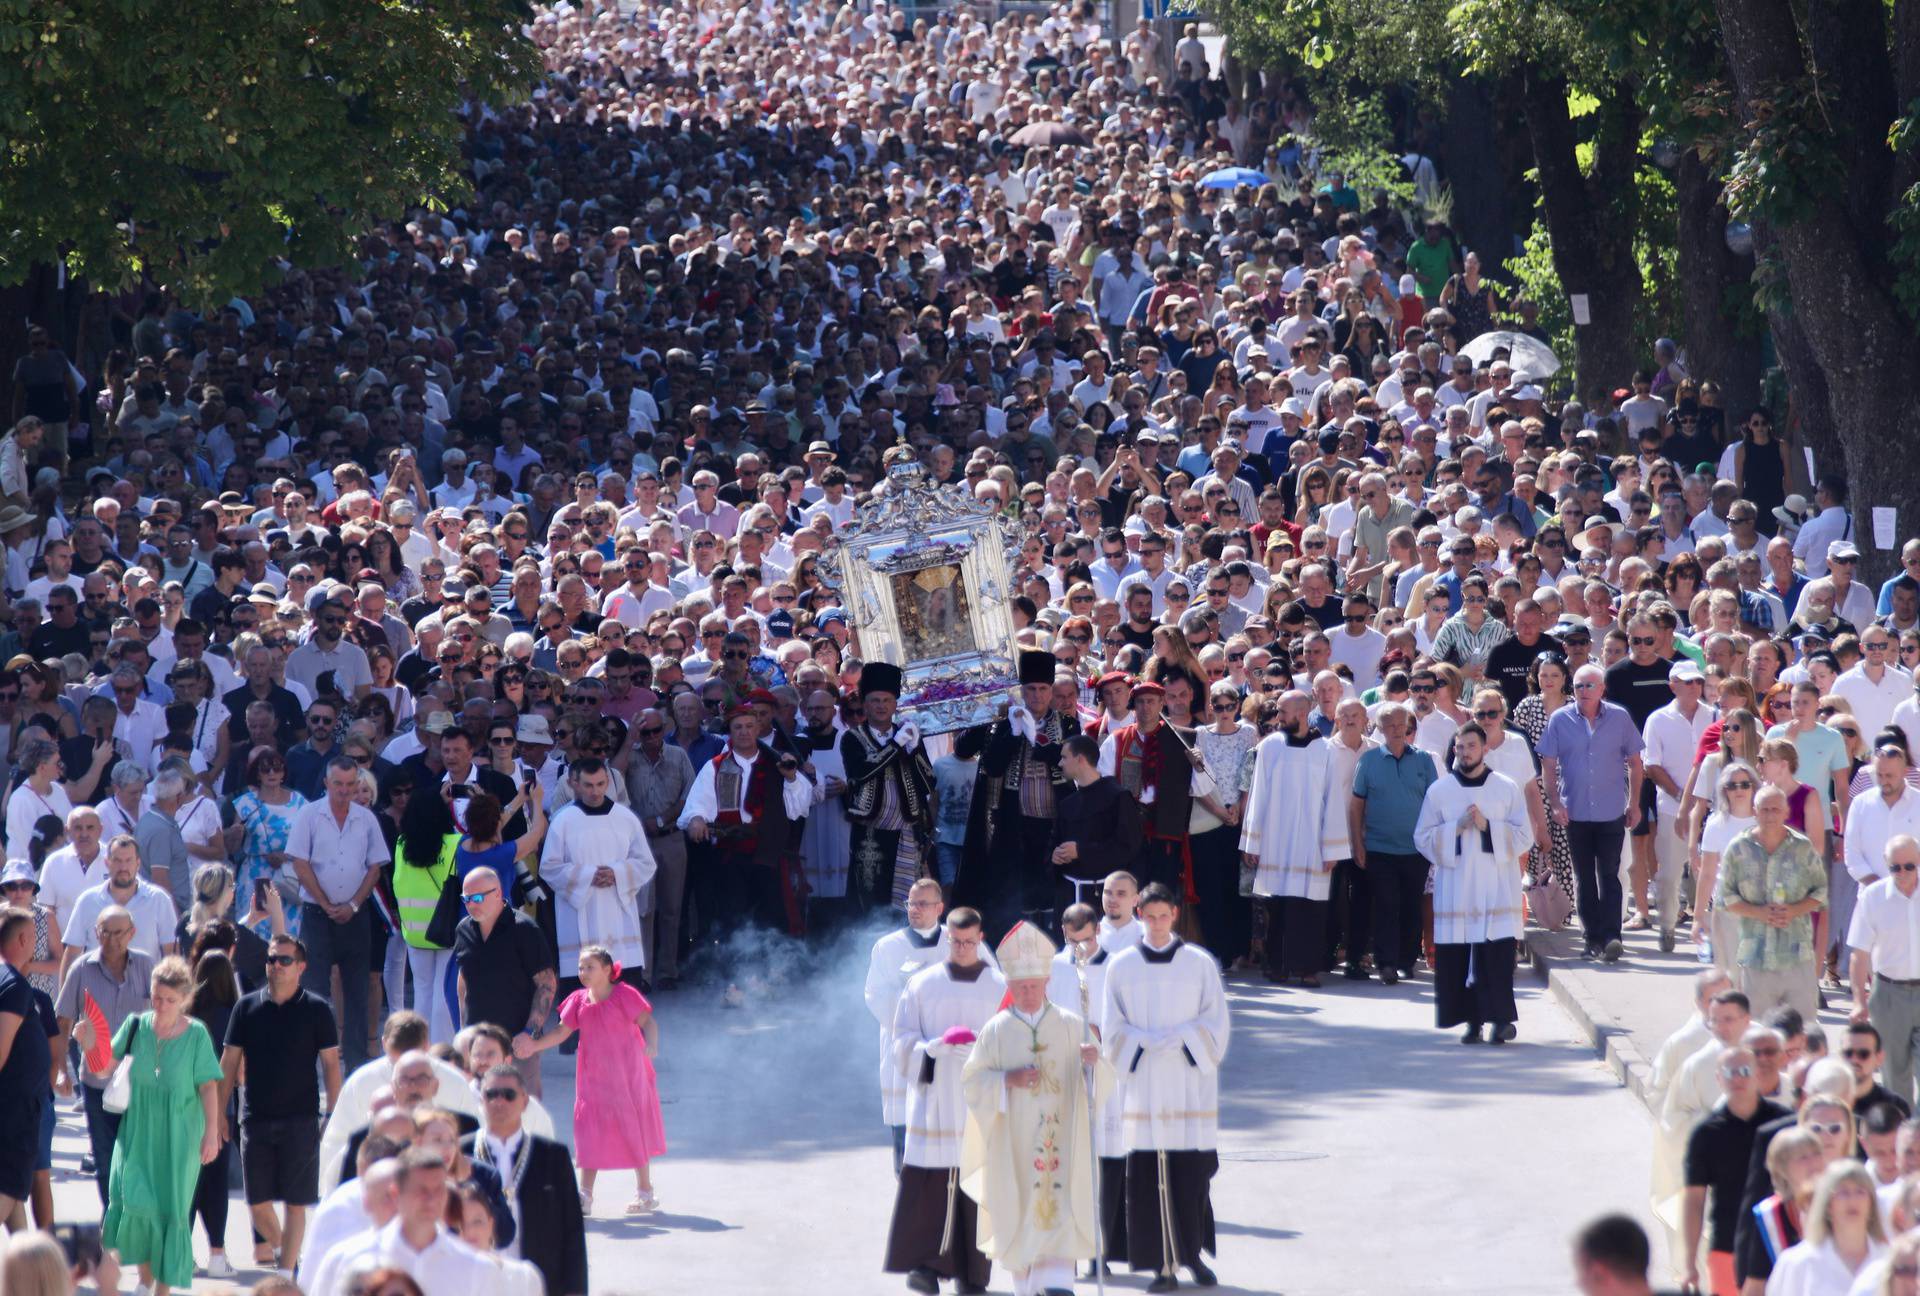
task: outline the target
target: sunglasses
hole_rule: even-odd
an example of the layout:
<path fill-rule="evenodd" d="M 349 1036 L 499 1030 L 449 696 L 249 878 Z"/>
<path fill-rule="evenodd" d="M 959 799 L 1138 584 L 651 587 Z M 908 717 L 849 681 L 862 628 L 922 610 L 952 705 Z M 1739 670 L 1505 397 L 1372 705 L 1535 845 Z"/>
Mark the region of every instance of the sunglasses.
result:
<path fill-rule="evenodd" d="M 491 895 L 500 894 L 496 889 L 473 893 L 463 893 L 460 898 L 464 905 L 474 905 L 482 902 Z"/>
<path fill-rule="evenodd" d="M 489 1101 L 511 1102 L 518 1101 L 521 1096 L 521 1090 L 511 1087 L 494 1087 L 483 1090 L 483 1097 Z"/>
<path fill-rule="evenodd" d="M 1895 873 L 1920 871 L 1920 863 L 1890 863 L 1888 866 L 1890 871 Z"/>
<path fill-rule="evenodd" d="M 1810 1122 L 1803 1127 L 1818 1135 L 1837 1136 L 1845 1132 L 1845 1124 L 1838 1122 Z"/>
<path fill-rule="evenodd" d="M 296 956 L 284 954 L 268 955 L 265 960 L 270 966 L 283 967 L 290 967 L 295 965 L 297 961 Z"/>
<path fill-rule="evenodd" d="M 1870 1060 L 1874 1055 L 1874 1050 L 1867 1048 L 1847 1048 L 1842 1050 L 1842 1056 L 1849 1061 L 1861 1061 Z"/>

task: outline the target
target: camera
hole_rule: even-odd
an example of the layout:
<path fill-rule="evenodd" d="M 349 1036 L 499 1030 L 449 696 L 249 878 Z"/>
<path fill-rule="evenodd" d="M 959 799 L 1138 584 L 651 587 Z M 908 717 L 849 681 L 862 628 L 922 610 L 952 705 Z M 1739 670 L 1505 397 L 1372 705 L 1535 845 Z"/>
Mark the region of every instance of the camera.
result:
<path fill-rule="evenodd" d="M 69 1224 L 56 1224 L 51 1233 L 61 1247 L 70 1269 L 84 1276 L 91 1275 L 97 1268 L 102 1258 L 101 1224 Z"/>

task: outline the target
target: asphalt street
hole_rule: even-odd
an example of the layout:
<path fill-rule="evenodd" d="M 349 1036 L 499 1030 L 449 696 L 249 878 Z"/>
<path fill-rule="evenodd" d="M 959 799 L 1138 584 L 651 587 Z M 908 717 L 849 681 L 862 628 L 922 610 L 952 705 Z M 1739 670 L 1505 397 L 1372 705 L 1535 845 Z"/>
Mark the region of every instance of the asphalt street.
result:
<path fill-rule="evenodd" d="M 1393 989 L 1332 979 L 1316 991 L 1229 980 L 1235 1035 L 1222 1080 L 1221 1172 L 1214 1184 L 1221 1291 L 1313 1296 L 1455 1292 L 1544 1296 L 1572 1291 L 1566 1239 L 1583 1220 L 1605 1209 L 1645 1213 L 1651 1127 L 1642 1107 L 1614 1082 L 1561 1010 L 1523 975 L 1519 1040 L 1505 1047 L 1465 1047 L 1434 1026 L 1425 977 Z M 865 950 L 852 938 L 823 959 L 789 948 L 774 953 L 771 976 L 745 982 L 743 1006 L 728 1006 L 720 987 L 659 996 L 661 1082 L 670 1153 L 653 1166 L 661 1212 L 638 1219 L 620 1214 L 632 1181 L 620 1173 L 603 1174 L 589 1231 L 592 1291 L 627 1296 L 770 1291 L 864 1296 L 904 1292 L 902 1279 L 878 1272 L 893 1192 L 888 1136 L 878 1117 L 874 1033 L 860 997 Z M 83 1137 L 77 1115 L 64 1113 L 56 1151 L 57 1202 L 62 1218 L 98 1218 L 90 1183 L 76 1174 Z M 546 1101 L 563 1125 L 571 1116 L 572 1060 L 546 1055 Z M 238 1263 L 250 1256 L 244 1209 L 234 1204 L 228 1253 Z M 1147 1277 L 1119 1274 L 1107 1284 L 1112 1291 L 1141 1290 Z M 203 1278 L 195 1292 L 234 1290 Z M 996 1270 L 993 1291 L 1010 1291 L 1010 1279 Z"/>

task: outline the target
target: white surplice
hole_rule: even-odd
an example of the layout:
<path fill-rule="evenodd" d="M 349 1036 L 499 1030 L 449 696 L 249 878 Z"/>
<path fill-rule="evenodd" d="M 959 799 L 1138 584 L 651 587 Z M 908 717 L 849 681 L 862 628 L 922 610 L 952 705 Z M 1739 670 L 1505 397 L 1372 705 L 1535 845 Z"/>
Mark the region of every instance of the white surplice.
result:
<path fill-rule="evenodd" d="M 551 822 L 543 846 L 541 876 L 553 889 L 558 900 L 555 910 L 559 968 L 570 975 L 583 945 L 601 944 L 625 967 L 644 968 L 640 897 L 654 876 L 657 867 L 638 817 L 628 807 L 609 801 L 597 812 L 573 802 L 561 810 Z M 592 880 L 600 867 L 611 869 L 615 880 L 611 886 L 595 887 Z"/>
<path fill-rule="evenodd" d="M 806 757 L 814 768 L 814 782 L 819 790 L 817 800 L 805 818 L 800 847 L 804 873 L 813 896 L 823 898 L 845 897 L 851 849 L 851 826 L 844 812 L 844 793 L 828 797 L 824 791 L 828 778 L 846 779 L 844 759 L 836 742 L 823 749 L 814 751 Z"/>
<path fill-rule="evenodd" d="M 1122 1094 L 1122 1150 L 1213 1150 L 1218 1139 L 1218 1071 L 1229 1046 L 1230 1024 L 1219 967 L 1208 953 L 1175 939 L 1159 950 L 1145 941 L 1109 959 L 1099 1015 L 1103 1050 L 1114 1066 Z"/>
<path fill-rule="evenodd" d="M 1018 1274 L 1042 1260 L 1070 1261 L 1093 1258 L 1097 1207 L 1086 1073 L 1078 1049 L 1094 1039 L 1082 1016 L 1048 1002 L 1031 1018 L 1011 1007 L 992 1016 L 962 1069 L 968 1115 L 961 1158 L 961 1188 L 979 1204 L 978 1236 L 981 1252 Z M 1041 1075 L 1034 1089 L 1007 1089 L 1006 1073 L 1035 1066 Z M 1092 1071 L 1095 1102 L 1112 1087 L 1112 1071 L 1103 1056 Z"/>
<path fill-rule="evenodd" d="M 1101 1011 L 1106 971 L 1115 954 L 1107 949 L 1097 949 L 1092 957 L 1077 964 L 1068 950 L 1062 950 L 1054 956 L 1048 991 L 1050 1001 L 1097 1025 L 1097 1014 Z M 1122 1110 L 1119 1089 L 1116 1083 L 1096 1113 L 1095 1146 L 1098 1156 L 1113 1158 L 1125 1155 L 1122 1140 Z M 1135 921 L 1128 929 L 1137 931 L 1142 925 Z"/>
<path fill-rule="evenodd" d="M 978 978 L 970 982 L 955 978 L 949 963 L 942 962 L 916 973 L 908 982 L 896 1008 L 891 1046 L 894 1060 L 907 1090 L 904 1164 L 925 1168 L 957 1169 L 966 1115 L 961 1073 L 971 1044 L 947 1044 L 942 1037 L 951 1027 L 962 1026 L 977 1034 L 999 1009 L 1006 990 L 1004 979 L 990 966 L 982 966 Z M 929 1059 L 933 1065 L 930 1079 L 926 1073 Z"/>
<path fill-rule="evenodd" d="M 1317 736 L 1303 745 L 1295 745 L 1281 732 L 1264 738 L 1255 750 L 1255 764 L 1243 819 L 1239 850 L 1257 859 L 1252 893 L 1262 897 L 1294 897 L 1323 901 L 1330 897 L 1332 865 L 1344 855 L 1346 800 L 1331 795 L 1334 785 L 1334 754 L 1329 743 Z"/>
<path fill-rule="evenodd" d="M 1427 789 L 1415 830 L 1416 846 L 1434 866 L 1434 939 L 1437 944 L 1470 944 L 1519 937 L 1521 930 L 1522 870 L 1520 859 L 1532 845 L 1532 830 L 1523 790 L 1505 775 L 1488 770 L 1469 786 L 1455 770 L 1447 771 Z M 1461 827 L 1460 821 L 1470 808 L 1478 806 L 1489 824 L 1485 831 Z"/>
<path fill-rule="evenodd" d="M 864 993 L 866 1005 L 878 1024 L 880 1045 L 878 1063 L 883 1122 L 891 1127 L 906 1124 L 907 1081 L 892 1053 L 894 1015 L 902 992 L 911 976 L 931 965 L 945 961 L 949 947 L 945 925 L 936 924 L 929 932 L 921 933 L 905 926 L 882 935 L 872 946 Z"/>

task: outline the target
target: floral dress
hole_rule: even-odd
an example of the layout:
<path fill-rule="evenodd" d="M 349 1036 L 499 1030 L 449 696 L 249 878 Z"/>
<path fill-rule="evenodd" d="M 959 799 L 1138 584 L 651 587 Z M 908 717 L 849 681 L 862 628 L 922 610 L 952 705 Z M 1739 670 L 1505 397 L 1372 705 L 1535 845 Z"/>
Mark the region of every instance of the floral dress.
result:
<path fill-rule="evenodd" d="M 1538 882 L 1548 870 L 1565 893 L 1570 906 L 1578 903 L 1572 871 L 1570 848 L 1565 827 L 1549 815 L 1550 850 L 1544 852 L 1538 844 L 1530 850 L 1528 857 L 1529 882 Z M 1535 752 L 1549 717 L 1540 695 L 1529 695 L 1513 709 L 1510 725 L 1524 735 Z M 1536 776 L 1543 798 L 1547 796 L 1543 776 Z"/>
<path fill-rule="evenodd" d="M 235 818 L 246 828 L 236 883 L 236 910 L 241 916 L 251 912 L 254 887 L 270 883 L 278 870 L 271 860 L 273 854 L 285 851 L 295 817 L 308 800 L 299 793 L 290 790 L 285 804 L 276 805 L 263 800 L 255 789 L 249 789 L 232 801 Z M 298 936 L 300 906 L 287 904 L 285 917 L 289 933 Z"/>

